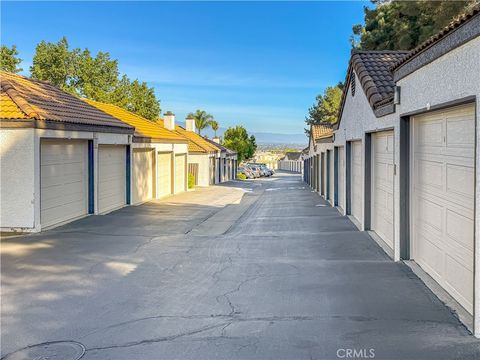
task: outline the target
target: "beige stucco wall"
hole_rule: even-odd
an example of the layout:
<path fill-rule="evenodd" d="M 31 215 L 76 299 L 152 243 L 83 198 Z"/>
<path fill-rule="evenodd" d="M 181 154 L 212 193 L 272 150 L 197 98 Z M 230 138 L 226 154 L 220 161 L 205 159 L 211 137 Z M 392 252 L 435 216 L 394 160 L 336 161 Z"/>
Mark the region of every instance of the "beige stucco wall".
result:
<path fill-rule="evenodd" d="M 188 163 L 197 163 L 198 165 L 198 186 L 209 186 L 209 176 L 210 156 L 207 154 L 194 154 L 190 153 L 188 157 Z"/>

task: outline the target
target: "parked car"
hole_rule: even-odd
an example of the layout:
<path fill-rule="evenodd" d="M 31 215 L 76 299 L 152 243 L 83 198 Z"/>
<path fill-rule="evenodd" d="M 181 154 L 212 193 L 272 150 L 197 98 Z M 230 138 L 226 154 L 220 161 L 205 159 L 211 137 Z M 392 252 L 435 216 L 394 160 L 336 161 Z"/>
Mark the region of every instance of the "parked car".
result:
<path fill-rule="evenodd" d="M 260 171 L 262 175 L 263 176 L 268 177 L 273 175 L 273 174 L 272 170 L 268 168 L 266 164 L 260 163 L 249 163 L 249 165 L 257 167 Z"/>
<path fill-rule="evenodd" d="M 247 178 L 248 179 L 254 179 L 255 177 L 254 173 L 249 168 L 242 166 L 241 165 L 238 169 L 238 173 L 240 173 L 244 174 Z"/>
<path fill-rule="evenodd" d="M 260 169 L 256 166 L 251 164 L 247 164 L 246 167 L 248 167 L 253 173 L 255 177 L 256 178 L 257 178 L 261 177 L 262 173 L 261 175 Z"/>
<path fill-rule="evenodd" d="M 270 169 L 265 165 L 261 165 L 261 166 L 267 174 L 267 176 L 271 176 L 275 173 L 272 172 L 274 171 Z"/>

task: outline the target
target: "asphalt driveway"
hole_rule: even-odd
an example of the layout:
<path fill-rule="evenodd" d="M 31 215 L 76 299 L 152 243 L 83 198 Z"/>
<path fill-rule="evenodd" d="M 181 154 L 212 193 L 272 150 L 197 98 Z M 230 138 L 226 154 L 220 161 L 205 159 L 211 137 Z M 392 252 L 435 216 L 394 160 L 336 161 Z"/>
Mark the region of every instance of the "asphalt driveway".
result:
<path fill-rule="evenodd" d="M 392 262 L 366 233 L 357 231 L 353 224 L 308 189 L 298 175 L 279 174 L 275 178 L 257 181 L 235 182 L 208 188 L 135 207 L 128 207 L 104 216 L 90 217 L 41 234 L 3 240 L 1 249 L 2 321 L 2 356 L 33 344 L 65 340 L 79 342 L 87 349 L 82 359 L 336 359 L 356 354 L 358 358 L 393 359 L 480 359 L 480 343 L 404 264 Z"/>

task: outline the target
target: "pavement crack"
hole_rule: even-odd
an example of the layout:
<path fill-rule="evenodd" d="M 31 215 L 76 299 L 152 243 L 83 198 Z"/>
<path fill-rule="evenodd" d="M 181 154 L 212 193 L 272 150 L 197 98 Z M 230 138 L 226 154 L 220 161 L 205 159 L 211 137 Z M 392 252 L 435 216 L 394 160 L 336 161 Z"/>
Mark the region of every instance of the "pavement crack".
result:
<path fill-rule="evenodd" d="M 226 325 L 225 323 L 217 324 L 206 326 L 196 329 L 179 333 L 174 335 L 167 336 L 141 340 L 137 341 L 129 342 L 122 344 L 117 344 L 106 346 L 94 347 L 86 349 L 86 352 L 106 350 L 120 348 L 128 348 L 137 346 L 142 345 L 154 344 L 155 343 L 172 341 L 184 337 L 199 334 L 204 332 L 222 327 Z"/>
<path fill-rule="evenodd" d="M 155 236 L 154 236 L 152 237 L 151 237 L 146 241 L 138 245 L 133 252 L 134 254 L 138 252 L 141 248 L 150 244 L 153 240 L 154 238 L 155 240 Z"/>

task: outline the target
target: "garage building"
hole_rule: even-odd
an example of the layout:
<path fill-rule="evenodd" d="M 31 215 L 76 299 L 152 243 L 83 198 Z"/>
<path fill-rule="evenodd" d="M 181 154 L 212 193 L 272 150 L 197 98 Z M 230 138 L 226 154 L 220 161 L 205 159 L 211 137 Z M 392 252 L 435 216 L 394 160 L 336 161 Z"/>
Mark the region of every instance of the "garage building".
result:
<path fill-rule="evenodd" d="M 9 73 L 1 72 L 2 81 L 0 95 L 1 196 L 2 202 L 0 217 L 1 231 L 35 232 L 51 227 L 61 225 L 89 214 L 102 214 L 119 208 L 128 204 L 127 171 L 129 164 L 130 138 L 134 131 L 132 127 L 47 83 L 30 79 Z"/>
<path fill-rule="evenodd" d="M 480 255 L 476 255 L 480 249 L 478 193 L 480 179 L 478 172 L 480 159 L 478 125 L 480 86 L 480 7 L 476 6 L 450 24 L 439 33 L 409 52 L 399 51 L 353 51 L 348 68 L 339 116 L 334 133 L 334 198 L 339 208 L 362 230 L 368 231 L 372 237 L 394 261 L 404 260 L 428 284 L 437 284 L 430 288 L 458 312 L 461 321 L 480 338 Z"/>
<path fill-rule="evenodd" d="M 476 201 L 479 197 L 479 142 L 478 123 L 480 88 L 480 9 L 478 6 L 453 22 L 440 33 L 419 46 L 395 64 L 392 70 L 399 94 L 397 110 L 401 130 L 399 152 L 400 157 L 399 172 L 409 176 L 400 176 L 399 196 L 409 199 L 400 210 L 399 239 L 398 247 L 401 258 L 410 260 L 416 264 L 440 285 L 469 315 L 460 319 L 475 332 L 480 337 L 480 264 L 479 207 Z"/>
<path fill-rule="evenodd" d="M 185 128 L 178 125 L 176 125 L 175 130 L 178 134 L 188 139 L 188 164 L 189 172 L 195 177 L 195 186 L 208 186 L 214 184 L 215 162 L 216 157 L 221 155 L 219 149 L 211 144 L 206 140 L 195 132 L 195 118 L 187 117 L 185 121 Z"/>
<path fill-rule="evenodd" d="M 135 127 L 135 132 L 132 140 L 131 151 L 128 155 L 131 159 L 131 172 L 130 176 L 131 202 L 136 205 L 155 199 L 186 191 L 186 173 L 187 139 L 174 131 L 167 128 L 165 124 L 175 126 L 174 114 L 166 113 L 163 119 L 155 121 L 148 120 L 140 116 L 114 105 L 88 100 L 84 101 L 125 123 Z M 110 172 L 112 178 L 113 172 L 107 166 L 101 171 Z M 105 149 L 112 153 L 116 149 Z M 111 157 L 113 162 L 114 153 Z M 111 181 L 112 185 L 116 183 Z"/>

